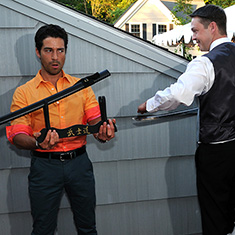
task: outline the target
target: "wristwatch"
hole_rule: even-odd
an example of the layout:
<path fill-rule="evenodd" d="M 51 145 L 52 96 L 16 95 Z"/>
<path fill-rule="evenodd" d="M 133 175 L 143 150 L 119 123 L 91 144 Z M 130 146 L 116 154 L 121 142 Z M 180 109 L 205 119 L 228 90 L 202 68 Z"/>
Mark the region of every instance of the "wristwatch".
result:
<path fill-rule="evenodd" d="M 45 150 L 45 149 L 41 147 L 38 141 L 36 139 L 36 146 L 38 149 Z"/>

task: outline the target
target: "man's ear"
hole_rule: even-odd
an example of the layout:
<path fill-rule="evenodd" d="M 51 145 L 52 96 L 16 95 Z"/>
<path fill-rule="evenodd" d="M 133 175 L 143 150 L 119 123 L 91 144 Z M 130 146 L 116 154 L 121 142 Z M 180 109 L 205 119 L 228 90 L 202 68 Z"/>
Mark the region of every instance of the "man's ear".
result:
<path fill-rule="evenodd" d="M 218 27 L 216 23 L 217 22 L 212 21 L 209 25 L 211 32 L 213 32 L 214 33 L 217 29 L 218 31 Z"/>
<path fill-rule="evenodd" d="M 40 53 L 37 48 L 35 49 L 37 57 L 40 59 L 41 55 L 40 57 Z"/>

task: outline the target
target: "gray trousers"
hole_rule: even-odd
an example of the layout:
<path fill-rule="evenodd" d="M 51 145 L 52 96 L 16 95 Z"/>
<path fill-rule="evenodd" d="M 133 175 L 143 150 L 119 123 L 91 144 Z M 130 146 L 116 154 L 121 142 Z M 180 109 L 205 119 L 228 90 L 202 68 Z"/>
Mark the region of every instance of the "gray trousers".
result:
<path fill-rule="evenodd" d="M 95 193 L 95 184 L 92 164 L 88 157 L 86 151 L 85 153 L 71 160 L 61 161 L 57 159 L 46 159 L 32 156 L 30 172 L 28 179 L 29 179 L 29 192 L 31 207 L 31 211 L 33 219 L 33 228 L 32 235 L 54 235 L 57 225 L 57 218 L 61 199 L 65 189 L 65 191 L 69 199 L 74 218 L 74 222 L 76 226 L 78 235 L 86 234 L 95 235 L 97 234 L 95 222 L 95 206 L 96 202 Z"/>

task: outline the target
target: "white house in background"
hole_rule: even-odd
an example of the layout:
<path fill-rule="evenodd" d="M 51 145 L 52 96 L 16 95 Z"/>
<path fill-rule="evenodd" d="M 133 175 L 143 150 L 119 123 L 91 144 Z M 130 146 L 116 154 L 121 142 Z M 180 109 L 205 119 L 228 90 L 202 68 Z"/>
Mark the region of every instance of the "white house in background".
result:
<path fill-rule="evenodd" d="M 174 29 L 168 32 L 166 32 L 160 35 L 155 35 L 152 40 L 153 43 L 160 46 L 164 47 L 171 51 L 175 52 L 180 42 L 184 42 L 187 45 L 191 44 L 192 47 L 192 38 L 191 23 L 189 23 L 185 25 L 180 25 L 178 26 Z M 232 40 L 230 41 L 234 41 L 235 31 L 235 27 L 234 23 L 235 19 L 235 13 L 234 15 L 235 9 L 235 5 L 232 6 L 225 8 L 225 12 L 227 17 L 227 31 L 228 37 Z M 196 56 L 201 55 L 204 53 L 200 51 L 199 52 L 198 48 L 191 47 L 190 54 L 192 54 L 192 56 Z M 179 55 L 183 51 L 180 52 L 178 48 Z"/>
<path fill-rule="evenodd" d="M 161 33 L 167 32 L 175 28 L 175 25 L 173 21 L 173 16 L 171 12 L 177 1 L 173 0 L 162 1 L 160 0 L 139 0 L 133 4 L 116 22 L 114 26 L 118 28 L 129 32 L 134 35 L 147 40 L 152 41 L 152 38 L 156 35 L 163 34 Z M 197 0 L 192 2 L 193 8 L 195 9 L 204 5 L 204 0 Z"/>

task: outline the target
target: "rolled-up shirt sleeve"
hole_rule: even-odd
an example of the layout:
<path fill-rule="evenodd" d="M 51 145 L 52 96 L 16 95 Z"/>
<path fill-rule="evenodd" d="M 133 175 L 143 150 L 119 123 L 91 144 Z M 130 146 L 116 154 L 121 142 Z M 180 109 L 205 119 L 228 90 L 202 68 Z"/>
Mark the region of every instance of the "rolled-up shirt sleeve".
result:
<path fill-rule="evenodd" d="M 171 85 L 164 90 L 160 90 L 156 92 L 155 96 L 147 100 L 146 109 L 149 112 L 155 112 L 159 110 L 171 110 L 177 108 L 181 104 L 188 106 L 192 104 L 195 97 L 205 93 L 210 89 L 213 84 L 215 76 L 213 64 L 211 62 L 207 57 L 204 56 L 197 58 L 190 62 L 187 67 L 186 71 L 178 78 L 177 82 Z"/>
<path fill-rule="evenodd" d="M 13 138 L 18 134 L 25 134 L 31 136 L 33 136 L 33 131 L 30 125 L 30 115 L 28 114 L 16 119 L 15 118 L 12 122 L 11 120 L 11 126 L 7 126 L 6 129 L 6 134 L 9 141 L 13 144 Z M 20 87 L 18 87 L 15 92 L 13 96 L 12 104 L 11 105 L 11 112 L 13 112 L 19 109 L 23 108 L 28 105 L 27 104 L 25 100 L 25 95 L 23 91 L 22 91 Z"/>
<path fill-rule="evenodd" d="M 31 127 L 26 125 L 22 125 L 16 124 L 17 125 L 7 126 L 6 129 L 6 134 L 7 138 L 9 141 L 9 142 L 13 144 L 13 138 L 18 134 L 25 134 L 29 136 L 33 136 L 33 131 Z"/>

